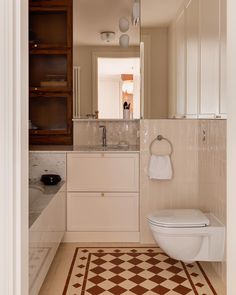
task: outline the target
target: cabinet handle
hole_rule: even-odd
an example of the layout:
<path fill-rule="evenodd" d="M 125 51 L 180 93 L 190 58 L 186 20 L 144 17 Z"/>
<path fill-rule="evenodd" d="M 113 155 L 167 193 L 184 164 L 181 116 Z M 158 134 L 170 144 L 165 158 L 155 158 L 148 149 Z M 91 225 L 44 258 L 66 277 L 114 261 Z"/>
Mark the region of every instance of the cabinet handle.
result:
<path fill-rule="evenodd" d="M 102 197 L 106 196 L 105 195 L 102 191 L 101 196 Z"/>

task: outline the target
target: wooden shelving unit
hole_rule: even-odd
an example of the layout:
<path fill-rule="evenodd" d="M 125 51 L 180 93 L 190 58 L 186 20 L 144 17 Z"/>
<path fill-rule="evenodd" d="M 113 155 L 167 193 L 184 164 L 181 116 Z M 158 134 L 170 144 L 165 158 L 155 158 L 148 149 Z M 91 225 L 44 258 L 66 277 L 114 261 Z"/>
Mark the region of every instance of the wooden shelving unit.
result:
<path fill-rule="evenodd" d="M 47 0 L 39 1 L 29 0 L 29 26 L 30 30 L 29 35 L 29 95 L 30 99 L 29 108 L 29 116 L 30 124 L 29 128 L 30 144 L 73 144 L 72 119 L 72 92 L 73 86 L 72 71 L 73 67 L 72 58 L 73 39 L 72 24 L 72 0 Z"/>

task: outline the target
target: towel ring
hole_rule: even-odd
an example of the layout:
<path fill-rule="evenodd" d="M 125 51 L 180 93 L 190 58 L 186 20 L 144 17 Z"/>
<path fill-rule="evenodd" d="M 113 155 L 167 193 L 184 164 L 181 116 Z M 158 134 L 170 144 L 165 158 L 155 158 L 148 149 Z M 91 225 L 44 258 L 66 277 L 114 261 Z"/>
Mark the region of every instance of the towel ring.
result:
<path fill-rule="evenodd" d="M 157 141 L 161 141 L 164 140 L 168 142 L 170 146 L 170 153 L 169 155 L 171 156 L 173 152 L 173 146 L 170 140 L 166 138 L 161 135 L 158 135 L 151 143 L 149 149 L 151 156 L 152 154 L 152 149 L 153 145 L 157 139 Z"/>

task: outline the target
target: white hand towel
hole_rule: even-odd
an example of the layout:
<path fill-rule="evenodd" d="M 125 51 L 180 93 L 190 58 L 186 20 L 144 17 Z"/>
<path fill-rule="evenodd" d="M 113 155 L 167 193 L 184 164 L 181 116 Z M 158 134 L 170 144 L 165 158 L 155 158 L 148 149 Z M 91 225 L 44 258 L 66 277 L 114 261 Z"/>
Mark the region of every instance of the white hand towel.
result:
<path fill-rule="evenodd" d="M 173 175 L 171 160 L 169 155 L 151 155 L 150 161 L 149 164 L 149 177 L 150 179 L 163 180 L 168 180 L 172 179 L 172 173 Z"/>

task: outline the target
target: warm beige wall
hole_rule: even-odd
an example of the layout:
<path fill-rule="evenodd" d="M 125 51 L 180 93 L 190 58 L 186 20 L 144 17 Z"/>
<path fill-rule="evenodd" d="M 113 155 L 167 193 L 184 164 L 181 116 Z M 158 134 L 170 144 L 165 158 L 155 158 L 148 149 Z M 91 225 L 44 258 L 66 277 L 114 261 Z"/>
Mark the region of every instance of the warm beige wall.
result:
<path fill-rule="evenodd" d="M 199 178 L 199 192 L 200 208 L 205 212 L 211 212 L 224 224 L 226 224 L 226 120 L 202 120 L 199 124 Z M 222 277 L 223 281 L 226 281 L 226 263 L 214 263 L 213 265 L 218 274 Z M 203 140 L 203 132 L 206 131 L 206 141 Z"/>
<path fill-rule="evenodd" d="M 80 90 L 81 98 L 81 116 L 86 116 L 86 114 L 92 113 L 93 89 L 93 73 L 92 75 L 93 68 L 92 57 L 94 52 L 112 52 L 116 53 L 118 52 L 123 53 L 128 52 L 129 54 L 133 52 L 139 52 L 139 47 L 131 46 L 127 49 L 121 49 L 120 47 L 112 46 L 74 46 L 73 51 L 73 66 L 81 66 L 81 86 Z"/>
<path fill-rule="evenodd" d="M 236 48 L 236 19 L 235 15 L 236 9 L 236 0 L 228 0 L 227 3 L 227 75 L 227 101 L 228 115 L 227 138 L 227 222 L 228 226 L 227 233 L 227 255 L 228 259 L 227 264 L 227 295 L 236 295 L 236 289 L 235 276 L 236 270 L 236 231 L 235 226 L 236 204 L 236 131 L 236 85 L 235 81 L 236 73 L 236 54 L 235 56 Z"/>
<path fill-rule="evenodd" d="M 151 119 L 156 119 L 167 118 L 168 114 L 168 27 L 158 27 L 156 28 L 148 28 L 142 29 L 141 35 L 149 37 L 150 50 L 149 48 L 150 56 L 150 65 L 145 64 L 145 67 L 150 67 L 149 71 L 150 75 L 150 81 L 145 81 L 145 87 L 149 87 L 150 83 L 150 89 L 149 93 L 150 97 L 145 97 L 145 99 L 149 99 L 149 113 L 146 118 Z M 147 105 L 147 103 L 144 104 Z"/>
<path fill-rule="evenodd" d="M 142 243 L 147 243 L 154 242 L 146 219 L 147 215 L 156 210 L 167 208 L 199 208 L 205 212 L 211 212 L 226 225 L 226 120 L 173 120 L 142 120 L 140 124 L 140 234 Z M 157 181 L 149 180 L 147 174 L 150 154 L 149 153 L 149 146 L 151 142 L 158 134 L 162 134 L 172 142 L 174 151 L 172 157 L 174 172 L 174 178 L 170 181 Z M 213 265 L 218 274 L 224 281 L 226 280 L 225 267 L 225 263 L 218 263 Z M 203 142 L 203 131 L 206 131 L 206 140 Z M 157 143 L 155 147 L 162 148 L 163 143 Z M 168 149 L 166 145 L 163 148 Z"/>
<path fill-rule="evenodd" d="M 168 31 L 168 118 L 174 118 L 176 114 L 176 101 L 177 97 L 176 92 L 176 58 L 175 41 L 176 43 L 175 36 L 175 29 L 173 24 L 169 26 Z"/>
<path fill-rule="evenodd" d="M 198 185 L 198 120 L 142 120 L 140 124 L 140 234 L 142 243 L 149 243 L 153 241 L 152 235 L 146 219 L 147 215 L 159 209 L 172 208 L 199 208 Z M 173 145 L 173 152 L 172 159 L 174 171 L 174 178 L 170 181 L 161 181 L 149 180 L 148 174 L 148 167 L 150 155 L 149 152 L 149 146 L 151 142 L 158 134 L 160 134 L 169 139 Z M 159 148 L 163 145 L 167 152 L 169 147 L 165 142 L 158 142 L 155 146 Z"/>

